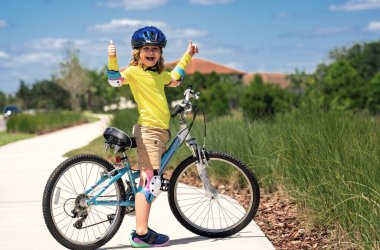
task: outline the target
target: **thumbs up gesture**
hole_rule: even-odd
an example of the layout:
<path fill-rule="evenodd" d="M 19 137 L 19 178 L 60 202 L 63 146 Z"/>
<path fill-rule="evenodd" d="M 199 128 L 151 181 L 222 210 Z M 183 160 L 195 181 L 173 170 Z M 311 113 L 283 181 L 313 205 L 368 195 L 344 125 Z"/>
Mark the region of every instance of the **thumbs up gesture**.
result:
<path fill-rule="evenodd" d="M 198 48 L 197 44 L 193 44 L 191 40 L 190 40 L 188 45 L 187 52 L 192 56 L 196 53 L 198 53 Z"/>
<path fill-rule="evenodd" d="M 116 57 L 116 48 L 113 41 L 111 39 L 110 42 L 108 46 L 108 56 L 111 57 Z"/>

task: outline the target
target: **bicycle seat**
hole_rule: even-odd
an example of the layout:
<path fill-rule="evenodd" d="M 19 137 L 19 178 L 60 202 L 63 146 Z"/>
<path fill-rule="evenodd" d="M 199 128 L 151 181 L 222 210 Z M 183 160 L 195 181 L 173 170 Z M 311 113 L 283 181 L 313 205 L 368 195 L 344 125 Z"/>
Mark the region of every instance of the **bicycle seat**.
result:
<path fill-rule="evenodd" d="M 103 134 L 103 135 L 105 139 L 105 143 L 109 145 L 110 148 L 118 147 L 121 148 L 117 151 L 124 151 L 128 149 L 129 148 L 136 148 L 136 142 L 134 137 L 130 137 L 128 134 L 121 130 L 113 127 L 107 127 Z"/>

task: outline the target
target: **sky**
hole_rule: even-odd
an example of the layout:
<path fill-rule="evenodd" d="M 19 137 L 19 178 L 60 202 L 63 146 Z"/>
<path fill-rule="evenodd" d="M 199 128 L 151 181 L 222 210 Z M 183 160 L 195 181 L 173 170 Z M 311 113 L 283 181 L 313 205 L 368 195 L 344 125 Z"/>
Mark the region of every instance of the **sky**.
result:
<path fill-rule="evenodd" d="M 207 59 L 230 67 L 248 72 L 273 72 L 292 73 L 297 69 L 312 73 L 320 62 L 328 62 L 329 52 L 336 48 L 349 47 L 356 43 L 376 41 L 380 39 L 380 0 L 264 0 L 260 1 L 254 0 L 0 0 L 0 91 L 9 94 L 15 94 L 22 79 L 27 85 L 59 75 L 59 64 L 67 59 L 67 49 L 78 49 L 82 66 L 99 71 L 107 62 L 107 48 L 109 40 L 113 40 L 117 48 L 119 67 L 126 66 L 131 58 L 130 40 L 134 31 L 141 27 L 149 25 L 157 26 L 166 34 L 168 42 L 164 52 L 165 61 L 169 62 L 178 59 L 185 52 L 189 39 L 200 46 L 197 57 Z"/>

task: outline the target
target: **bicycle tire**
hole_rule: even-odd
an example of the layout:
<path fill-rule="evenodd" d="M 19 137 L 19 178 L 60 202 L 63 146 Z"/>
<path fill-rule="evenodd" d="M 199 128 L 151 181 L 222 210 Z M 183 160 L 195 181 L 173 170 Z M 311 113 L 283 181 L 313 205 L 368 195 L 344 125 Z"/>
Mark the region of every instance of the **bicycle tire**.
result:
<path fill-rule="evenodd" d="M 42 206 L 45 223 L 53 237 L 62 245 L 70 249 L 86 250 L 99 248 L 108 242 L 117 232 L 123 220 L 126 207 L 116 206 L 109 207 L 105 206 L 93 206 L 88 209 L 88 215 L 82 226 L 90 225 L 89 227 L 80 229 L 74 227 L 74 223 L 79 220 L 72 218 L 74 205 L 76 200 L 73 199 L 94 184 L 103 170 L 108 172 L 114 169 L 112 165 L 104 159 L 95 155 L 77 155 L 66 160 L 59 165 L 53 172 L 47 182 L 43 195 Z M 125 200 L 125 190 L 123 182 L 120 178 L 111 186 L 107 190 L 103 200 L 112 197 L 117 197 L 117 200 Z M 62 222 L 58 220 L 69 221 L 67 225 L 61 227 Z M 88 178 L 86 183 L 80 179 L 81 175 Z M 74 183 L 77 179 L 83 183 L 78 182 L 79 186 Z M 107 214 L 104 212 L 111 212 L 114 208 L 114 213 Z M 101 219 L 106 219 L 103 223 Z M 93 225 L 99 221 L 99 224 Z M 109 191 L 112 186 L 113 190 Z M 83 233 L 83 240 L 78 238 L 82 238 Z"/>
<path fill-rule="evenodd" d="M 195 165 L 196 159 L 192 155 L 180 163 L 171 176 L 168 197 L 170 207 L 177 220 L 186 228 L 190 231 L 198 235 L 211 238 L 226 237 L 234 234 L 240 231 L 248 225 L 253 219 L 258 209 L 260 197 L 259 185 L 254 175 L 244 163 L 236 158 L 227 154 L 220 152 L 208 152 L 209 162 L 208 160 L 207 173 L 212 185 L 218 194 L 213 198 L 207 197 L 206 192 L 202 193 L 204 188 L 200 181 L 199 174 L 193 168 L 197 169 Z M 225 174 L 224 181 L 217 180 L 213 174 L 222 173 L 229 166 L 235 169 Z M 202 208 L 205 202 L 207 206 L 207 199 L 209 199 L 207 221 L 207 227 L 202 225 L 207 217 L 203 213 L 206 208 Z M 234 186 L 233 179 L 238 180 L 237 188 L 245 186 L 240 192 L 230 189 Z M 201 211 L 199 220 L 203 219 L 202 223 L 198 222 L 198 219 L 191 219 L 194 213 Z M 232 217 L 237 217 L 235 214 L 244 214 L 234 222 Z M 211 225 L 215 228 L 209 228 L 209 220 L 212 217 Z M 195 198 L 188 198 L 193 191 Z M 227 205 L 227 209 L 221 206 L 222 203 Z M 228 221 L 232 221 L 232 225 L 228 225 Z M 246 204 L 246 198 L 251 198 Z M 196 199 L 197 203 L 191 203 Z M 223 164 L 228 164 L 225 168 Z M 245 179 L 246 184 L 242 183 Z M 224 215 L 224 221 L 221 219 Z M 218 229 L 216 225 L 220 225 Z M 214 219 L 214 212 L 216 214 Z M 196 207 L 192 208 L 188 206 Z M 210 215 L 211 210 L 212 216 Z"/>

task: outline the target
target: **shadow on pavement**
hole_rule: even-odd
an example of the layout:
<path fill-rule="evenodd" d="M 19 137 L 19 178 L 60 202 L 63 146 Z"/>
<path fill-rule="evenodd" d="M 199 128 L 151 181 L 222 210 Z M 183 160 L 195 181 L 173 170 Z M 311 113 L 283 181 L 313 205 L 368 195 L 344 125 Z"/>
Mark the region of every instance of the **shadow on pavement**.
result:
<path fill-rule="evenodd" d="M 168 247 L 178 245 L 183 245 L 195 242 L 204 241 L 210 241 L 214 242 L 219 241 L 226 241 L 238 238 L 259 238 L 264 237 L 265 239 L 265 236 L 243 236 L 244 232 L 237 235 L 232 236 L 224 238 L 209 238 L 198 236 L 186 238 L 170 240 L 170 243 L 167 245 Z M 129 245 L 121 245 L 112 247 L 107 247 L 99 248 L 103 250 L 120 249 L 124 249 L 131 248 L 131 246 Z"/>

